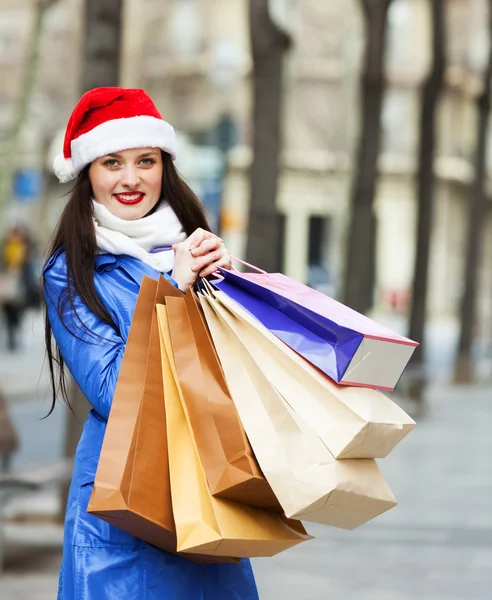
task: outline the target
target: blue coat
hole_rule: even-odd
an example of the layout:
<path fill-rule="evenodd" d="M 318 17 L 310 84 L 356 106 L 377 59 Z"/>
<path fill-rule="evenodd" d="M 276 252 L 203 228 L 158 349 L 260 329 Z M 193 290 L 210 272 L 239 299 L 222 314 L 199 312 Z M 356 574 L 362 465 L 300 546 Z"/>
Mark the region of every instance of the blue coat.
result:
<path fill-rule="evenodd" d="M 77 449 L 66 514 L 63 555 L 60 577 L 58 600 L 122 600 L 128 598 L 136 600 L 257 600 L 258 596 L 252 570 L 248 559 L 238 564 L 199 565 L 158 549 L 87 513 L 86 509 L 92 491 L 96 470 L 111 404 L 138 293 L 143 275 L 157 278 L 160 273 L 138 260 L 127 256 L 97 255 L 94 278 L 97 294 L 121 331 L 121 337 L 86 308 L 80 299 L 76 299 L 75 304 L 79 316 L 85 325 L 108 342 L 94 342 L 77 325 L 69 306 L 61 304 L 68 329 L 61 322 L 56 310 L 60 296 L 66 287 L 66 264 L 64 252 L 58 252 L 49 260 L 44 273 L 45 293 L 48 315 L 55 338 L 70 372 L 92 406 Z"/>

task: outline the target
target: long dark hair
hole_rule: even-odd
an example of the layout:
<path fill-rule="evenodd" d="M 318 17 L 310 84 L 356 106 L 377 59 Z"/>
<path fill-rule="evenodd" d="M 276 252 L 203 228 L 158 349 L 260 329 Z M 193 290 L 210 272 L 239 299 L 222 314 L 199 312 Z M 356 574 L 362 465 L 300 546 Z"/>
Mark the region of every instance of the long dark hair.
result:
<path fill-rule="evenodd" d="M 94 283 L 94 266 L 97 247 L 92 215 L 92 189 L 87 166 L 79 175 L 68 202 L 60 218 L 47 253 L 47 262 L 60 248 L 65 252 L 67 275 L 66 287 L 56 307 L 59 316 L 63 324 L 73 335 L 78 335 L 73 327 L 75 318 L 78 326 L 85 327 L 76 310 L 74 300 L 77 295 L 86 307 L 95 315 L 119 333 L 117 326 L 97 294 Z M 162 188 L 161 196 L 167 201 L 176 214 L 188 237 L 198 228 L 211 231 L 202 203 L 180 176 L 169 154 L 162 152 L 163 167 Z M 47 416 L 54 410 L 58 391 L 66 403 L 69 404 L 66 375 L 64 361 L 59 348 L 53 338 L 46 303 L 44 309 L 45 331 L 45 341 L 52 392 L 52 404 Z M 68 305 L 71 309 L 72 328 L 64 319 L 64 308 Z"/>

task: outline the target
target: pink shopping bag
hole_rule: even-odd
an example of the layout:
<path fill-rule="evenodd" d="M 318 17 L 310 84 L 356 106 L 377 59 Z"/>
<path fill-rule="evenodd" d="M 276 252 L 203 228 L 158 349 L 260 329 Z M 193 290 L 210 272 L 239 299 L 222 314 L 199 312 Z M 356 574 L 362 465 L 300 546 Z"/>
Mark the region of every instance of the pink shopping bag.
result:
<path fill-rule="evenodd" d="M 245 308 L 288 345 L 338 383 L 347 385 L 369 387 L 387 390 L 393 390 L 412 355 L 418 343 L 400 335 L 333 299 L 280 273 L 270 274 L 253 267 L 256 273 L 221 270 L 223 280 L 214 282 L 216 286 Z"/>

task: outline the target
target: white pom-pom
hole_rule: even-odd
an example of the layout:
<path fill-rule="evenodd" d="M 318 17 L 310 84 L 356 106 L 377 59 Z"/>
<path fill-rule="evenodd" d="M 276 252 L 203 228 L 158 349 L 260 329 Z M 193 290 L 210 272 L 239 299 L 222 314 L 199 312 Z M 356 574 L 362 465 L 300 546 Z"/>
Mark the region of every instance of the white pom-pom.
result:
<path fill-rule="evenodd" d="M 72 159 L 67 159 L 62 155 L 64 154 L 60 154 L 55 157 L 53 164 L 53 169 L 55 174 L 61 183 L 65 183 L 75 179 L 77 174 L 75 173 Z"/>

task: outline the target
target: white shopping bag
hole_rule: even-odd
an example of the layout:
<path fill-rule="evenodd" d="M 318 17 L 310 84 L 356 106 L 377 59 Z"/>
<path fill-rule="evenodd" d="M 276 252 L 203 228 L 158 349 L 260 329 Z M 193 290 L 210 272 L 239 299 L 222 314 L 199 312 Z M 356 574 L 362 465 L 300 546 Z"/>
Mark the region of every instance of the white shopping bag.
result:
<path fill-rule="evenodd" d="M 202 295 L 200 299 L 230 391 L 258 462 L 284 510 L 287 516 L 347 529 L 353 529 L 396 505 L 396 501 L 373 459 L 336 460 L 312 429 L 296 416 L 262 372 L 230 324 L 236 317 L 211 297 Z"/>
<path fill-rule="evenodd" d="M 414 420 L 382 393 L 374 389 L 338 385 L 290 348 L 237 303 L 222 292 L 216 292 L 209 290 L 220 304 L 233 314 L 236 319 L 228 319 L 230 324 L 266 377 L 293 409 L 319 436 L 336 458 L 383 458 L 416 426 Z"/>

